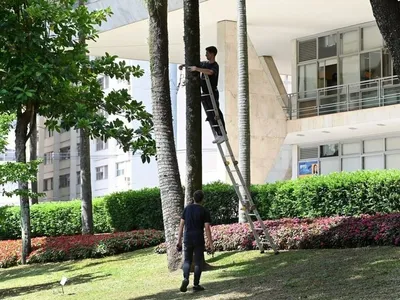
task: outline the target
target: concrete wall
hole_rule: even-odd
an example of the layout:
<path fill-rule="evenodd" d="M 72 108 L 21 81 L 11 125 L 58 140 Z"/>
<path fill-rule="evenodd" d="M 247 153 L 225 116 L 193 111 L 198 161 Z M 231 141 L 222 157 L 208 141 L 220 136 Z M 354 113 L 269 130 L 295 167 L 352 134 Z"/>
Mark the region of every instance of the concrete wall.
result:
<path fill-rule="evenodd" d="M 276 67 L 274 69 L 273 59 L 269 57 L 259 57 L 256 52 L 250 40 L 248 40 L 250 95 L 251 141 L 251 179 L 252 183 L 256 184 L 265 182 L 276 161 L 281 150 L 281 146 L 286 136 L 286 118 L 279 98 L 278 96 L 284 87 Z M 221 104 L 225 109 L 225 116 L 228 134 L 234 154 L 238 155 L 237 94 L 237 75 L 238 71 L 237 60 L 237 37 L 236 22 L 230 21 L 222 21 L 218 23 L 218 46 L 219 52 L 217 59 L 220 65 L 220 81 L 219 86 L 224 89 L 221 93 Z"/>

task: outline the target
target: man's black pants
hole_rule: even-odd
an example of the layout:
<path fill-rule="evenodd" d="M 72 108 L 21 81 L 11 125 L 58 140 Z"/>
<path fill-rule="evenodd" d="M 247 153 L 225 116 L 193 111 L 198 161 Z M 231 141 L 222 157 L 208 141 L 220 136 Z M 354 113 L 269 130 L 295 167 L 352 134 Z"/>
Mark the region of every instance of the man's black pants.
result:
<path fill-rule="evenodd" d="M 218 125 L 217 119 L 216 121 L 215 119 L 215 115 L 214 111 L 208 111 L 207 113 L 207 110 L 212 110 L 213 108 L 212 102 L 211 98 L 208 96 L 202 98 L 202 101 L 205 111 L 206 109 L 207 121 L 209 121 L 211 125 Z M 218 112 L 225 131 L 226 133 L 226 128 L 224 118 L 222 113 L 219 107 L 219 91 L 217 90 L 213 92 L 216 103 L 218 108 Z M 213 127 L 213 128 L 219 136 L 222 136 L 222 133 L 219 127 Z"/>
<path fill-rule="evenodd" d="M 194 261 L 195 265 L 194 272 L 194 285 L 199 285 L 202 269 L 204 258 L 204 252 L 205 248 L 204 243 L 193 243 L 191 242 L 187 243 L 188 242 L 184 243 L 184 255 L 183 274 L 185 279 L 189 280 L 189 278 L 190 270 L 193 258 L 193 253 L 194 255 Z"/>

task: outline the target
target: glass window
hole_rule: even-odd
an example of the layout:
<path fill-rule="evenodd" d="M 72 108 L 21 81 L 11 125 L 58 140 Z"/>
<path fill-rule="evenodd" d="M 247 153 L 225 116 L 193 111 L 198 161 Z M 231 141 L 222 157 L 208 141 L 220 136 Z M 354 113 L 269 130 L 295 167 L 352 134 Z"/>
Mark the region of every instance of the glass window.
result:
<path fill-rule="evenodd" d="M 62 188 L 69 187 L 70 185 L 70 175 L 68 174 L 63 175 L 59 176 L 59 187 Z"/>
<path fill-rule="evenodd" d="M 350 172 L 360 170 L 360 157 L 351 157 L 347 158 L 342 158 L 342 171 Z"/>
<path fill-rule="evenodd" d="M 379 48 L 383 46 L 383 39 L 378 27 L 375 25 L 368 27 L 362 28 L 362 33 L 361 31 L 362 39 L 362 50 L 367 50 Z"/>
<path fill-rule="evenodd" d="M 349 143 L 347 144 L 343 144 L 342 147 L 342 155 L 360 154 L 361 150 L 360 143 Z"/>
<path fill-rule="evenodd" d="M 400 154 L 389 154 L 387 155 L 386 156 L 386 169 L 400 169 Z"/>
<path fill-rule="evenodd" d="M 96 180 L 101 180 L 108 179 L 108 166 L 106 165 L 107 166 L 96 167 Z"/>
<path fill-rule="evenodd" d="M 316 90 L 317 88 L 317 63 L 307 65 L 299 66 L 298 85 L 298 90 L 301 94 L 299 95 L 303 95 L 300 97 L 310 97 L 306 94 L 311 94 L 309 93 L 302 93 L 300 92 Z"/>
<path fill-rule="evenodd" d="M 355 55 L 355 56 L 344 57 L 340 59 L 340 65 L 341 73 L 340 75 L 342 84 L 346 84 L 351 83 L 358 82 L 360 81 L 359 68 L 359 55 Z"/>
<path fill-rule="evenodd" d="M 120 176 L 124 175 L 124 163 L 117 163 L 116 166 L 116 175 L 117 177 Z"/>
<path fill-rule="evenodd" d="M 107 142 L 104 142 L 102 139 L 98 138 L 96 140 L 96 151 L 98 151 L 103 150 L 108 148 Z"/>
<path fill-rule="evenodd" d="M 373 52 L 365 53 L 361 54 L 360 59 L 360 77 L 361 81 L 370 80 L 378 78 L 380 78 L 382 74 L 381 69 L 381 52 L 379 51 L 375 51 Z"/>
<path fill-rule="evenodd" d="M 391 53 L 390 55 L 389 51 L 385 49 L 383 52 L 383 73 L 382 77 L 388 77 L 393 75 L 393 71 Z"/>
<path fill-rule="evenodd" d="M 323 175 L 324 175 L 335 172 L 340 172 L 340 162 L 339 158 L 336 158 L 332 159 L 324 159 L 320 161 L 320 174 Z"/>
<path fill-rule="evenodd" d="M 378 139 L 374 140 L 365 140 L 364 143 L 364 153 L 366 153 L 379 152 L 384 150 L 383 147 L 383 143 L 382 139 Z"/>
<path fill-rule="evenodd" d="M 70 148 L 69 146 L 67 147 L 60 148 L 60 160 L 69 160 L 70 158 Z"/>
<path fill-rule="evenodd" d="M 347 32 L 341 34 L 341 54 L 347 54 L 354 53 L 359 51 L 359 38 L 358 29 L 354 31 Z"/>
<path fill-rule="evenodd" d="M 317 111 L 316 100 L 312 100 L 308 101 L 302 101 L 298 102 L 298 110 L 299 118 L 302 118 L 315 116 L 317 115 Z"/>
<path fill-rule="evenodd" d="M 337 59 L 332 59 L 320 62 L 319 61 L 318 74 L 318 88 L 323 88 L 328 87 L 337 86 Z"/>
<path fill-rule="evenodd" d="M 322 158 L 327 157 L 331 157 L 338 156 L 338 151 L 339 147 L 338 144 L 328 144 L 326 145 L 321 145 L 320 148 L 320 157 Z"/>
<path fill-rule="evenodd" d="M 389 138 L 386 138 L 386 150 L 388 151 L 392 150 L 396 150 L 400 149 L 400 137 L 393 137 Z"/>
<path fill-rule="evenodd" d="M 376 155 L 374 156 L 367 156 L 363 157 L 363 169 L 368 170 L 375 170 L 384 169 L 384 160 L 382 155 Z"/>
<path fill-rule="evenodd" d="M 337 35 L 335 34 L 334 34 L 318 38 L 318 57 L 321 58 L 325 58 L 335 56 L 337 55 Z"/>

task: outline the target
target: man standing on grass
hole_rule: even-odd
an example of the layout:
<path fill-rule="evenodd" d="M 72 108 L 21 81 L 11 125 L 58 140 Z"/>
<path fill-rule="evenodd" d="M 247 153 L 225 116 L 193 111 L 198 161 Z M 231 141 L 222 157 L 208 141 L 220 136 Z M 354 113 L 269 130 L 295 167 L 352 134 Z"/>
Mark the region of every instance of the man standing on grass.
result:
<path fill-rule="evenodd" d="M 204 198 L 204 194 L 200 189 L 193 194 L 194 203 L 187 205 L 183 211 L 179 228 L 177 249 L 178 248 L 179 252 L 182 248 L 182 240 L 183 230 L 185 227 L 184 236 L 184 249 L 183 280 L 180 289 L 181 292 L 186 292 L 189 281 L 190 270 L 194 253 L 195 260 L 194 277 L 193 291 L 201 291 L 205 289 L 199 284 L 202 271 L 202 267 L 204 259 L 205 242 L 204 235 L 204 227 L 207 235 L 207 248 L 213 253 L 213 245 L 210 226 L 211 220 L 210 214 L 208 210 L 202 206 Z"/>
<path fill-rule="evenodd" d="M 218 87 L 219 70 L 219 66 L 215 59 L 218 52 L 216 46 L 211 46 L 206 48 L 206 55 L 207 61 L 202 61 L 199 67 L 195 66 L 189 66 L 188 70 L 193 72 L 197 72 L 201 73 L 201 85 L 202 91 L 205 95 L 209 94 L 204 74 L 209 75 L 210 82 L 217 107 L 219 116 L 223 125 L 225 131 L 226 133 L 226 128 L 225 123 L 222 112 L 219 107 L 219 94 Z M 214 125 L 213 129 L 217 135 L 217 137 L 212 143 L 221 143 L 225 141 L 222 133 L 219 127 L 217 127 L 218 123 L 215 117 L 214 111 L 207 111 L 213 109 L 212 101 L 210 96 L 202 96 L 202 103 L 206 112 L 207 117 L 206 121 L 209 121 L 211 125 Z M 186 65 L 180 65 L 179 67 L 180 71 Z"/>

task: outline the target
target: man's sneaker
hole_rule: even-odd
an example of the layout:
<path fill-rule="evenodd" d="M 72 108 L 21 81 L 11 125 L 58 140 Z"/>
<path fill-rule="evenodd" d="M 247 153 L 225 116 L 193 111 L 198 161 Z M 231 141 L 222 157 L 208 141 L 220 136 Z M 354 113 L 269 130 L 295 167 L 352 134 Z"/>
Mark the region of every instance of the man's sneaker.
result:
<path fill-rule="evenodd" d="M 193 291 L 202 291 L 206 289 L 202 286 L 200 285 L 194 285 L 193 287 Z"/>
<path fill-rule="evenodd" d="M 222 136 L 217 136 L 217 138 L 212 142 L 215 144 L 219 144 L 225 141 L 224 137 Z"/>
<path fill-rule="evenodd" d="M 189 283 L 189 280 L 188 279 L 184 279 L 182 282 L 180 289 L 181 292 L 185 292 L 187 291 L 187 287 Z"/>

